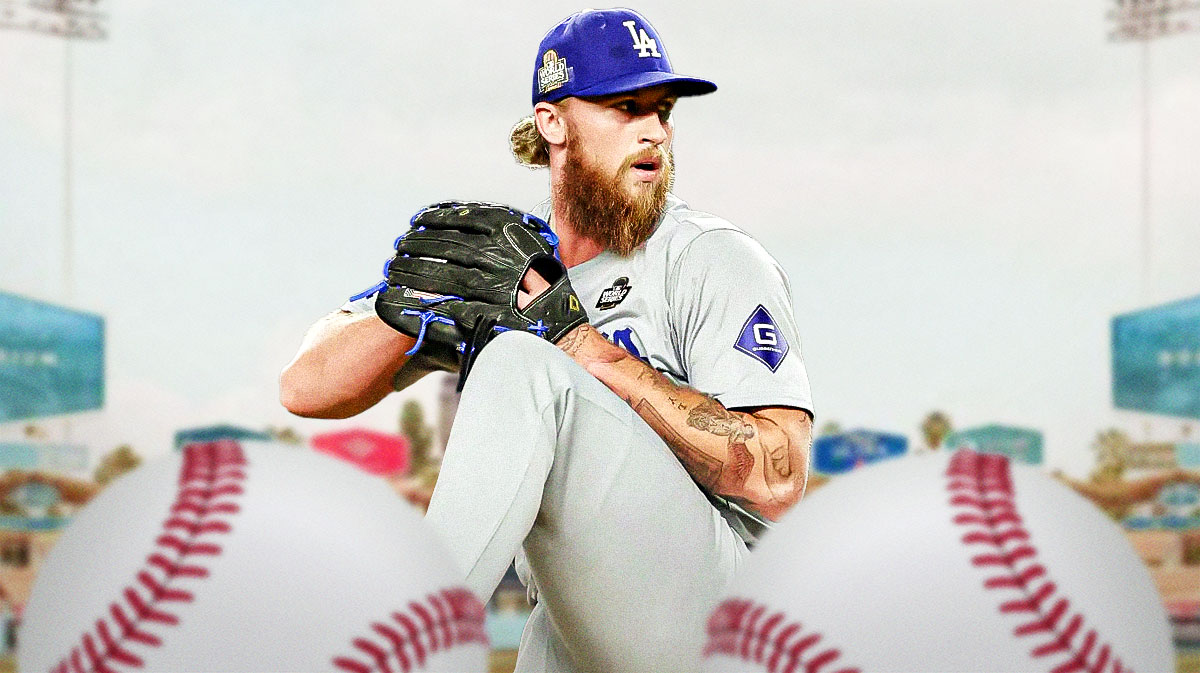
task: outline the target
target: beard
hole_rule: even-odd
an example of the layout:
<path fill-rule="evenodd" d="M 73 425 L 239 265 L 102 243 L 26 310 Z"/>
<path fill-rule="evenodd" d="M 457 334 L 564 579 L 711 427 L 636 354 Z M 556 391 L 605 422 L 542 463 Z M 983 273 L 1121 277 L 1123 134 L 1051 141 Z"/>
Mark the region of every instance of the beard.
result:
<path fill-rule="evenodd" d="M 586 154 L 580 147 L 576 135 L 568 138 L 566 159 L 562 179 L 554 188 L 555 201 L 563 206 L 566 219 L 576 233 L 597 243 L 623 257 L 628 256 L 649 238 L 663 215 L 667 194 L 673 184 L 674 175 L 673 152 L 656 147 L 628 156 L 615 173 L 607 174 L 589 162 Z M 656 181 L 650 185 L 639 184 L 634 195 L 624 186 L 630 168 L 635 164 L 653 157 L 660 158 L 661 173 Z"/>

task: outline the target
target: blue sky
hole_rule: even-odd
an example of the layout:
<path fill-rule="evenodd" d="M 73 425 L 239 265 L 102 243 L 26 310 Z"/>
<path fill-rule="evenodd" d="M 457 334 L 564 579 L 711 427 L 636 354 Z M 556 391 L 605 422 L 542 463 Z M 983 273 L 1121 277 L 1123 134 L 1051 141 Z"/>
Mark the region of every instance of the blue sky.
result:
<path fill-rule="evenodd" d="M 644 2 L 637 6 L 657 27 L 678 70 L 717 81 L 717 94 L 681 102 L 676 111 L 677 194 L 693 206 L 726 217 L 761 240 L 788 272 L 820 420 L 917 435 L 925 412 L 944 408 L 960 428 L 996 422 L 1043 429 L 1050 466 L 1086 474 L 1095 430 L 1115 424 L 1141 436 L 1176 438 L 1182 423 L 1112 410 L 1109 388 L 1108 324 L 1112 314 L 1200 293 L 1200 198 L 1194 165 L 1200 142 L 1200 33 L 1164 39 L 1151 44 L 1153 256 L 1148 289 L 1140 284 L 1140 45 L 1108 43 L 1107 3 L 1085 1 L 981 3 L 929 0 L 861 2 L 755 3 L 753 12 L 720 2 Z M 75 274 L 71 289 L 61 280 L 64 44 L 48 35 L 0 31 L 0 288 L 105 314 L 109 332 L 109 405 L 105 411 L 78 415 L 69 432 L 103 450 L 126 440 L 148 455 L 165 451 L 176 426 L 220 421 L 296 426 L 306 432 L 361 423 L 390 430 L 405 395 L 433 402 L 437 385 L 426 383 L 349 423 L 309 422 L 290 417 L 276 402 L 275 379 L 309 324 L 376 279 L 393 240 L 415 208 L 448 197 L 492 199 L 530 207 L 544 196 L 546 175 L 516 166 L 507 151 L 507 129 L 526 112 L 536 44 L 548 27 L 580 6 L 566 3 L 436 3 L 414 8 L 373 3 L 260 2 L 160 3 L 140 0 L 107 4 L 109 40 L 72 45 Z"/>

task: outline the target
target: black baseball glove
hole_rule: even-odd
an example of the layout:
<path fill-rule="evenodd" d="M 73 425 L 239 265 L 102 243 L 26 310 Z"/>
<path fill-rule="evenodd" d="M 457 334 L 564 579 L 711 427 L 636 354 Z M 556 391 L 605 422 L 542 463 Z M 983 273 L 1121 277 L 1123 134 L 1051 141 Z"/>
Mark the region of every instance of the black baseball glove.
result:
<path fill-rule="evenodd" d="M 457 353 L 460 391 L 479 352 L 500 332 L 511 330 L 527 331 L 555 343 L 572 329 L 588 321 L 587 316 L 569 282 L 566 270 L 557 256 L 557 237 L 542 219 L 498 203 L 451 201 L 435 204 L 418 212 L 411 220 L 411 229 L 395 241 L 396 254 L 385 268 L 386 288 L 376 296 L 375 309 L 380 318 L 393 328 L 417 340 L 409 356 L 423 349 L 432 350 L 434 362 L 447 362 L 449 353 Z M 523 276 L 532 268 L 551 285 L 524 308 L 517 308 L 517 295 Z"/>

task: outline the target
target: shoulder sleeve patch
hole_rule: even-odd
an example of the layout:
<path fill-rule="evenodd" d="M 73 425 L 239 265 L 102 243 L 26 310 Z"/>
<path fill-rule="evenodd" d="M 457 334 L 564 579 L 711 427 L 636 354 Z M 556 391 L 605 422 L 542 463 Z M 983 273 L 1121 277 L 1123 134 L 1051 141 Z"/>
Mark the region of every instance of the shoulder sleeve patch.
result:
<path fill-rule="evenodd" d="M 764 306 L 758 305 L 744 324 L 734 345 L 735 349 L 744 353 L 759 361 L 769 368 L 772 372 L 776 371 L 788 352 L 789 346 L 784 336 L 778 329 L 773 319 Z"/>

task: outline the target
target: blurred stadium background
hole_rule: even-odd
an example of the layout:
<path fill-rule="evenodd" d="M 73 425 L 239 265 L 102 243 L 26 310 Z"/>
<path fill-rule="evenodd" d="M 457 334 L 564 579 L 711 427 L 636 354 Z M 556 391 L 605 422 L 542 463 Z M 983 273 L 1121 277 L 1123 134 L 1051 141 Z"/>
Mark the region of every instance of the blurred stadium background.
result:
<path fill-rule="evenodd" d="M 725 44 L 719 26 L 756 51 L 717 82 L 744 97 L 790 84 L 833 96 L 828 82 L 804 73 L 810 58 L 762 47 L 751 31 L 774 21 L 819 43 L 833 58 L 877 43 L 846 44 L 845 17 L 867 22 L 865 30 L 913 29 L 877 44 L 882 58 L 903 53 L 924 33 L 978 58 L 976 77 L 998 72 L 967 117 L 956 107 L 941 118 L 892 116 L 892 124 L 913 126 L 917 142 L 947 143 L 939 128 L 961 124 L 967 135 L 988 135 L 988 111 L 1011 116 L 1001 99 L 1022 96 L 1001 61 L 1021 59 L 1007 50 L 1032 49 L 1049 97 L 1093 94 L 1070 83 L 1115 80 L 1114 115 L 1079 122 L 1114 125 L 1066 139 L 1056 151 L 1078 151 L 1077 161 L 1109 163 L 1108 183 L 1075 185 L 1072 161 L 1045 158 L 1035 179 L 955 183 L 952 175 L 981 156 L 967 150 L 957 167 L 916 162 L 887 169 L 891 129 L 836 120 L 817 130 L 831 137 L 849 133 L 885 149 L 881 172 L 854 173 L 845 162 L 814 166 L 801 157 L 818 136 L 791 127 L 786 104 L 758 112 L 774 131 L 759 137 L 751 127 L 733 157 L 773 156 L 782 146 L 793 166 L 748 187 L 778 197 L 779 187 L 802 181 L 788 210 L 813 207 L 805 221 L 856 208 L 855 190 L 877 191 L 881 203 L 863 202 L 866 219 L 903 209 L 922 195 L 909 169 L 929 170 L 930 192 L 978 187 L 939 206 L 913 206 L 919 218 L 979 218 L 982 231 L 968 245 L 997 255 L 957 261 L 956 228 L 915 230 L 916 246 L 945 250 L 942 273 L 912 269 L 890 226 L 840 231 L 817 223 L 815 249 L 801 253 L 804 227 L 756 230 L 794 278 L 821 291 L 797 296 L 798 315 L 821 318 L 803 334 L 821 410 L 810 490 L 863 465 L 909 453 L 974 448 L 1042 466 L 1118 521 L 1150 569 L 1174 622 L 1180 671 L 1200 671 L 1200 255 L 1200 204 L 1194 176 L 1200 94 L 1200 3 L 1182 0 L 1118 0 L 1049 8 L 1021 2 L 1006 10 L 933 1 L 919 3 L 922 28 L 860 2 L 785 11 L 764 6 L 758 18 L 720 16 L 717 4 L 690 9 L 686 21 L 662 1 L 639 6 L 670 37 L 675 62 L 705 63 L 704 52 Z M 269 437 L 339 456 L 388 481 L 417 508 L 427 505 L 457 404 L 451 377 L 436 376 L 349 423 L 289 419 L 271 395 L 269 386 L 309 323 L 373 277 L 300 276 L 323 261 L 338 271 L 375 265 L 379 245 L 414 206 L 441 196 L 452 180 L 401 184 L 415 169 L 381 170 L 398 150 L 436 152 L 402 134 L 345 149 L 365 156 L 362 179 L 344 176 L 345 157 L 333 148 L 342 119 L 317 108 L 300 139 L 250 137 L 271 123 L 246 126 L 224 172 L 172 158 L 206 140 L 203 132 L 177 144 L 180 128 L 159 115 L 190 115 L 181 125 L 258 115 L 252 96 L 225 110 L 223 100 L 160 99 L 163 107 L 120 118 L 105 99 L 124 95 L 88 80 L 109 43 L 128 41 L 138 47 L 105 66 L 129 68 L 128 79 L 168 86 L 172 67 L 216 93 L 227 83 L 205 77 L 204 57 L 221 60 L 221 35 L 254 41 L 261 31 L 294 31 L 278 54 L 231 46 L 257 76 L 278 69 L 281 82 L 251 81 L 288 100 L 298 65 L 326 59 L 333 70 L 364 65 L 343 60 L 336 50 L 372 11 L 360 5 L 289 18 L 263 6 L 190 6 L 158 16 L 148 2 L 0 0 L 0 671 L 12 669 L 23 605 L 42 560 L 71 516 L 104 486 L 145 459 L 191 442 L 223 437 Z M 542 10 L 516 43 L 486 31 L 488 22 L 525 23 L 491 9 L 473 27 L 449 28 L 452 11 L 423 20 L 391 14 L 400 45 L 381 50 L 386 75 L 403 80 L 413 64 L 442 64 L 471 88 L 491 71 L 471 55 L 517 51 L 499 58 L 524 81 L 526 50 L 549 24 L 578 7 L 561 2 Z M 404 118 L 408 134 L 442 135 L 465 116 L 492 115 L 466 106 L 454 80 L 429 90 L 364 91 L 321 71 L 322 94 L 346 97 L 376 132 L 400 121 L 382 114 L 406 98 L 423 100 L 423 121 Z M 137 182 L 150 206 L 97 215 L 123 152 L 139 153 L 196 184 L 196 192 L 157 202 L 153 180 Z M 462 163 L 469 181 L 513 173 L 502 146 L 507 125 L 522 113 L 520 94 L 482 138 L 443 139 L 441 171 Z M 494 671 L 511 670 L 528 605 L 512 572 L 488 603 Z M 1045 302 L 973 279 L 962 290 L 971 310 L 928 295 L 889 314 L 894 285 L 927 294 L 954 284 L 964 271 L 1049 276 Z M 697 127 L 726 153 L 742 129 L 711 113 L 681 122 L 682 136 Z M 296 232 L 323 254 L 284 244 L 293 211 L 266 212 L 292 199 L 327 224 Z M 1116 246 L 1080 267 L 1057 245 L 1080 236 L 1109 237 Z M 689 158 L 709 159 L 691 136 L 683 148 L 682 186 L 717 194 L 721 178 L 689 172 Z M 195 21 L 187 36 L 209 36 L 161 70 L 145 59 L 173 57 L 171 21 Z M 540 177 L 503 178 L 487 193 L 533 202 Z M 922 98 L 942 106 L 938 63 L 916 60 Z M 1009 343 L 963 356 L 937 353 L 948 340 L 969 343 L 993 332 Z M 209 241 L 190 230 L 223 213 L 244 235 Z M 214 387 L 203 371 L 255 372 L 254 384 L 229 392 Z M 1011 215 L 1081 220 L 1059 240 L 1041 224 L 1003 220 Z M 302 195 L 306 179 L 334 185 L 345 206 Z M 109 146 L 102 133 L 141 125 L 137 147 Z M 853 102 L 869 115 L 887 115 L 889 91 Z M 1062 332 L 1005 332 L 1038 321 L 1071 328 Z M 1105 373 L 1081 384 L 1060 360 Z M 858 352 L 834 348 L 841 331 L 880 334 L 853 338 Z M 1043 199 L 1044 212 L 1007 211 L 1007 203 Z M 291 257 L 255 274 L 243 272 L 267 255 Z M 262 151 L 273 150 L 271 179 L 255 173 Z M 831 298 L 852 308 L 854 321 L 821 306 Z M 742 212 L 737 189 L 724 209 L 697 202 L 722 214 Z M 161 316 L 189 311 L 194 302 L 195 320 L 167 323 Z M 162 354 L 144 353 L 144 330 L 162 345 Z M 244 343 L 241 322 L 260 332 L 261 342 Z M 1065 19 L 1076 25 L 1056 42 L 1052 27 Z M 913 370 L 880 362 L 906 357 L 918 360 Z M 1001 359 L 1002 379 L 976 365 Z M 263 308 L 282 293 L 288 312 Z M 131 231 L 111 224 L 117 220 L 145 220 Z M 197 298 L 223 296 L 221 311 Z M 1091 57 L 1065 53 L 1084 42 Z M 868 380 L 871 367 L 896 374 Z M 347 250 L 328 251 L 335 233 Z M 122 378 L 114 401 L 114 363 Z M 945 82 L 973 75 L 946 71 Z M 1090 221 L 1114 208 L 1113 221 Z M 334 156 L 333 170 L 312 168 Z M 487 146 L 477 163 L 467 151 Z"/>

